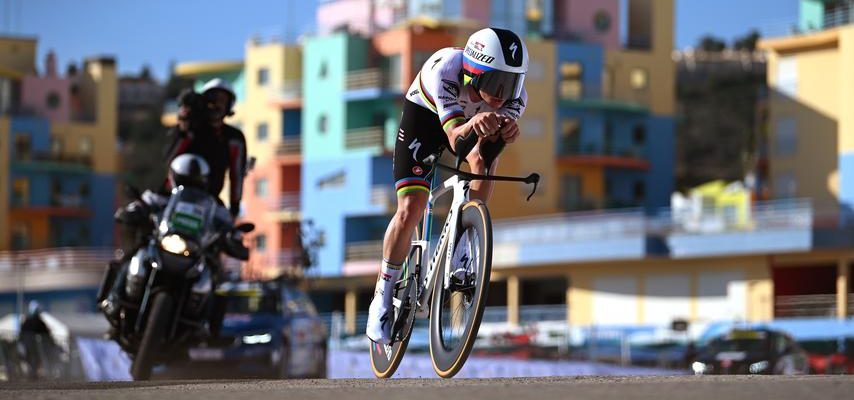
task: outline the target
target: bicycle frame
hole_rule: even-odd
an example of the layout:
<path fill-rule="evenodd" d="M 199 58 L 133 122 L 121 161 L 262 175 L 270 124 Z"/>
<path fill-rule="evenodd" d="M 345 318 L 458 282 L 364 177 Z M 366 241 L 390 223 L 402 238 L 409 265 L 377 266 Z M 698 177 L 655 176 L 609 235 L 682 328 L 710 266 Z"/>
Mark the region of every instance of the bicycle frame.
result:
<path fill-rule="evenodd" d="M 451 192 L 453 193 L 452 203 L 437 243 L 422 278 L 421 276 L 416 276 L 417 286 L 417 307 L 415 317 L 419 319 L 426 319 L 429 314 L 429 302 L 435 283 L 435 270 L 444 249 L 445 253 L 445 271 L 442 283 L 445 287 L 449 286 L 451 273 L 450 268 L 457 231 L 459 214 L 463 205 L 469 201 L 470 181 L 465 179 L 461 179 L 458 175 L 454 175 L 445 181 L 442 186 L 431 190 L 424 218 L 421 239 L 413 241 L 412 245 L 418 247 L 422 255 L 428 254 L 432 223 L 433 207 L 436 200 Z M 433 178 L 434 182 L 438 172 L 434 172 Z"/>

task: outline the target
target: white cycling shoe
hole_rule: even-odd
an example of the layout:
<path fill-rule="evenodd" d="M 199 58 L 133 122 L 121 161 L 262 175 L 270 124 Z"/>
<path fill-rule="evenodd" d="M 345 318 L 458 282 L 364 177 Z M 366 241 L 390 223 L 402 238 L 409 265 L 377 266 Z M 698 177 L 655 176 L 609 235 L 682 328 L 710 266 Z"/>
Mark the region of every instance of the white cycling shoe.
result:
<path fill-rule="evenodd" d="M 381 273 L 376 286 L 374 296 L 370 304 L 368 318 L 366 328 L 366 334 L 371 341 L 381 344 L 391 344 L 391 331 L 394 317 L 392 303 L 393 290 L 395 282 L 400 278 L 401 270 L 388 270 Z"/>
<path fill-rule="evenodd" d="M 460 238 L 456 246 L 452 259 L 451 267 L 452 269 L 452 277 L 461 282 L 465 282 L 467 277 L 472 274 L 473 261 L 470 253 L 469 238 L 469 233 L 464 233 Z"/>

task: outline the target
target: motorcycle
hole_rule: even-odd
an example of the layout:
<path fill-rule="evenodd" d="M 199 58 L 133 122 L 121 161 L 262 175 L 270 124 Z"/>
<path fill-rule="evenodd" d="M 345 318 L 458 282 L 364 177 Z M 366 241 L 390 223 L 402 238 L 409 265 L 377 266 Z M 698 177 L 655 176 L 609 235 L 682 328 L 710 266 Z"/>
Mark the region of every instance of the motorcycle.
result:
<path fill-rule="evenodd" d="M 136 200 L 135 214 L 146 216 L 135 221 L 141 227 L 137 249 L 133 254 L 112 262 L 105 273 L 98 297 L 98 303 L 103 305 L 113 285 L 124 285 L 123 294 L 117 303 L 118 312 L 108 312 L 101 307 L 114 329 L 114 339 L 132 358 L 131 375 L 136 380 L 146 380 L 150 378 L 153 366 L 157 363 L 166 363 L 187 354 L 188 349 L 211 336 L 210 330 L 212 310 L 215 300 L 215 288 L 223 272 L 221 253 L 243 261 L 248 260 L 249 251 L 242 243 L 242 235 L 253 230 L 255 226 L 249 222 L 234 226 L 227 210 L 205 191 L 194 187 L 176 186 L 167 199 L 149 191 L 140 195 L 137 189 L 129 188 Z M 116 282 L 120 269 L 127 269 L 126 277 L 123 282 Z"/>

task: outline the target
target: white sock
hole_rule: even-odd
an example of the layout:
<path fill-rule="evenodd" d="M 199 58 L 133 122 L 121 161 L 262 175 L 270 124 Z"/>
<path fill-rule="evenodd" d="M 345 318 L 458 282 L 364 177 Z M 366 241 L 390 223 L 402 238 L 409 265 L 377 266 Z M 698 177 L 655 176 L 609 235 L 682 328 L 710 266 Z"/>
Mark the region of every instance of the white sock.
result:
<path fill-rule="evenodd" d="M 379 278 L 375 290 L 375 297 L 382 296 L 383 300 L 383 304 L 390 304 L 393 293 L 393 286 L 396 281 L 400 279 L 402 269 L 402 265 L 395 265 L 385 260 L 383 260 Z"/>

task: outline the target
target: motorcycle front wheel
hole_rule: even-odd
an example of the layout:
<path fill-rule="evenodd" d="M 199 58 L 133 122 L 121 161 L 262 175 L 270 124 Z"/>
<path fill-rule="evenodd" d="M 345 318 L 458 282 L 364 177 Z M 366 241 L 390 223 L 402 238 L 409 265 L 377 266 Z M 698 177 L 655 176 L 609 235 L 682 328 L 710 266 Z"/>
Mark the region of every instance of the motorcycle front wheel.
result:
<path fill-rule="evenodd" d="M 174 300 L 168 293 L 162 292 L 158 292 L 153 297 L 151 309 L 149 313 L 143 337 L 131 367 L 131 374 L 134 380 L 149 380 L 151 374 L 155 358 L 160 352 L 165 341 Z"/>

